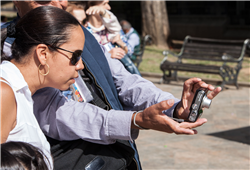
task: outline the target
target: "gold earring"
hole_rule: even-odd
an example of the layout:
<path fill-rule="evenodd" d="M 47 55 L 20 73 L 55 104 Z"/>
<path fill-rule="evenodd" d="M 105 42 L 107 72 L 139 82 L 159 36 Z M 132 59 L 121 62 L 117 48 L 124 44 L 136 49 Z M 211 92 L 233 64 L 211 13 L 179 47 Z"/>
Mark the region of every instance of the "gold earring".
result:
<path fill-rule="evenodd" d="M 44 73 L 41 73 L 40 69 L 41 63 L 38 68 L 40 74 L 44 76 L 48 75 L 49 73 L 49 66 L 46 62 L 46 64 L 48 68 L 48 69 L 47 73 L 43 74 Z"/>

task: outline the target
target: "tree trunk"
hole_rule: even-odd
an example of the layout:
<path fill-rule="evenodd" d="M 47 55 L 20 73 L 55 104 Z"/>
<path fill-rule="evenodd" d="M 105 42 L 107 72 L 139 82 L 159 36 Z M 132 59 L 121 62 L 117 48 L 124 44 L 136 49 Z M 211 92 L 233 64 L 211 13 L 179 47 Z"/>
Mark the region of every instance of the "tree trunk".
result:
<path fill-rule="evenodd" d="M 144 36 L 147 34 L 151 35 L 153 42 L 156 46 L 167 48 L 168 48 L 167 41 L 170 31 L 167 12 L 166 6 L 166 2 L 164 1 L 141 1 L 142 21 L 142 35 Z"/>

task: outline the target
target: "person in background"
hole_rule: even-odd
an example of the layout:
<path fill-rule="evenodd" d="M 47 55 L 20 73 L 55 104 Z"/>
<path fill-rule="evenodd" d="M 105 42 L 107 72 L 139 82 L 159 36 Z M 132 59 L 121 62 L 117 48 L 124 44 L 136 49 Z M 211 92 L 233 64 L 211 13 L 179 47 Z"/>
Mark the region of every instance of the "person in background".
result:
<path fill-rule="evenodd" d="M 127 38 L 127 40 L 131 47 L 133 48 L 135 54 L 136 53 L 140 52 L 140 37 L 138 33 L 131 25 L 128 21 L 124 20 L 120 21 L 120 24 Z M 136 56 L 132 54 L 131 59 L 134 60 L 136 59 Z"/>
<path fill-rule="evenodd" d="M 105 0 L 103 1 L 88 1 L 86 11 L 87 16 L 88 14 L 88 25 L 87 29 L 92 33 L 100 44 L 104 45 L 104 46 L 109 53 L 111 53 L 111 58 L 118 59 L 121 61 L 124 66 L 130 73 L 135 74 L 141 76 L 140 72 L 139 71 L 130 59 L 128 55 L 132 55 L 133 51 L 132 47 L 127 42 L 127 40 L 125 36 L 120 36 L 122 35 L 121 30 L 123 32 L 119 23 L 115 15 L 111 12 L 110 13 L 111 8 L 109 4 L 109 0 Z"/>
<path fill-rule="evenodd" d="M 16 141 L 27 142 L 37 147 L 42 150 L 49 160 L 48 165 L 49 169 L 53 169 L 53 162 L 50 153 L 50 146 L 45 136 L 41 130 L 33 112 L 33 104 L 32 95 L 38 90 L 47 87 L 57 88 L 61 90 L 67 90 L 71 84 L 73 84 L 78 76 L 78 71 L 84 68 L 80 57 L 84 46 L 85 37 L 80 24 L 74 17 L 67 12 L 58 8 L 49 6 L 43 6 L 30 11 L 19 20 L 17 24 L 13 23 L 9 25 L 5 28 L 1 29 L 1 47 L 7 36 L 15 38 L 11 48 L 12 54 L 12 58 L 6 57 L 1 49 L 2 58 L 0 68 L 0 86 L 1 92 L 0 96 L 1 116 L 1 143 L 12 141 Z"/>
<path fill-rule="evenodd" d="M 103 0 L 105 1 L 88 1 L 87 4 L 86 9 L 86 13 L 88 16 L 88 25 L 87 29 L 92 33 L 98 42 L 99 43 L 105 47 L 108 51 L 110 51 L 112 59 L 113 58 L 123 58 L 123 57 L 128 50 L 125 43 L 118 37 L 120 37 L 119 33 L 121 29 L 121 27 L 115 15 L 109 11 L 111 8 L 108 3 L 110 1 L 106 0 Z M 115 52 L 121 50 L 116 50 L 114 49 L 111 51 L 110 47 L 108 47 L 109 42 L 117 43 L 122 48 L 119 48 L 123 50 L 123 53 Z"/>
<path fill-rule="evenodd" d="M 49 170 L 44 159 L 48 159 L 40 149 L 28 143 L 24 142 L 7 142 L 1 144 L 1 170 Z"/>
<path fill-rule="evenodd" d="M 69 2 L 68 7 L 67 7 L 66 11 L 73 15 L 79 22 L 80 23 L 85 27 L 87 27 L 87 17 L 85 11 L 85 4 L 87 3 L 82 3 L 75 1 L 77 2 Z"/>

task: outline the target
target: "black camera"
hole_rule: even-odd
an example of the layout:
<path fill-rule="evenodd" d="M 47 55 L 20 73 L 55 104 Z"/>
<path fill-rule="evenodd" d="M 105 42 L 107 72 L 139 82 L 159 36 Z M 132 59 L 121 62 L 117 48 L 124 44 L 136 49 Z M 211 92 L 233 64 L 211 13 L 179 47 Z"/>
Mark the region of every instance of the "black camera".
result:
<path fill-rule="evenodd" d="M 201 116 L 203 112 L 202 108 L 209 108 L 211 104 L 212 100 L 208 99 L 206 94 L 208 90 L 203 88 L 201 88 L 197 90 L 193 99 L 192 103 L 190 107 L 190 112 L 188 117 L 188 121 L 193 122 L 194 122 Z"/>

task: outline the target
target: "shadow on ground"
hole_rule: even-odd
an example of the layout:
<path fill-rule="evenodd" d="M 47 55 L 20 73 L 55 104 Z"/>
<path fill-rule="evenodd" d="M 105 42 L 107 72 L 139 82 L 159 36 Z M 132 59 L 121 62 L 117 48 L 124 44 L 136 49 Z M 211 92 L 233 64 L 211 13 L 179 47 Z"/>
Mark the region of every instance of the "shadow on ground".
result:
<path fill-rule="evenodd" d="M 228 140 L 239 142 L 250 145 L 250 126 L 245 127 L 241 128 L 225 131 L 215 133 L 207 134 L 208 135 L 221 138 Z"/>

